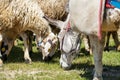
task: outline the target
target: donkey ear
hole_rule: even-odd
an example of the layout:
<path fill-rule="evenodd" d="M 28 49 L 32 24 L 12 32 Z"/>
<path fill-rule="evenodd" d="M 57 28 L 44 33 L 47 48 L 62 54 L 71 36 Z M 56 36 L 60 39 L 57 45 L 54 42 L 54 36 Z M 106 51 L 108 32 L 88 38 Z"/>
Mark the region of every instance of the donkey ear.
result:
<path fill-rule="evenodd" d="M 63 21 L 51 19 L 46 16 L 43 17 L 50 23 L 48 24 L 50 24 L 55 26 L 60 29 L 63 29 L 65 23 Z"/>
<path fill-rule="evenodd" d="M 43 17 L 50 23 L 48 24 L 50 24 L 55 26 L 59 28 L 59 29 L 63 29 L 67 26 L 70 19 L 70 14 L 68 14 L 66 20 L 65 21 L 55 20 L 51 19 L 46 16 Z"/>
<path fill-rule="evenodd" d="M 68 0 L 65 7 L 66 12 L 69 13 L 69 0 Z"/>

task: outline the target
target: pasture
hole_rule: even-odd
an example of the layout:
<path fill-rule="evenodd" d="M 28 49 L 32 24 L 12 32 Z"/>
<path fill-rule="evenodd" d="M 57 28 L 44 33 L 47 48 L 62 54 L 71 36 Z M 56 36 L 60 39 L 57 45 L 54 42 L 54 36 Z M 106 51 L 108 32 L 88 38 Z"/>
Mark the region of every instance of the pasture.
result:
<path fill-rule="evenodd" d="M 93 72 L 93 67 L 94 69 L 93 62 L 93 58 L 92 54 L 91 56 L 85 53 L 84 54 L 84 49 L 81 50 L 80 54 L 78 54 L 78 55 L 73 62 L 73 64 L 71 70 L 66 71 L 61 68 L 59 64 L 60 51 L 56 51 L 56 53 L 51 61 L 45 62 L 42 60 L 42 56 L 41 53 L 39 53 L 35 46 L 35 44 L 33 41 L 33 52 L 31 55 L 32 60 L 32 64 L 26 64 L 23 59 L 23 43 L 24 42 L 20 41 L 18 43 L 18 46 L 14 46 L 9 56 L 7 61 L 5 62 L 3 67 L 1 68 L 0 69 L 0 80 L 92 80 Z M 114 48 L 111 48 L 112 47 L 114 46 L 114 43 L 112 39 L 111 38 L 110 42 L 111 49 L 109 52 L 105 51 L 104 50 L 103 57 L 103 63 L 104 67 L 103 74 L 103 79 L 106 80 L 120 80 L 120 52 L 114 50 Z M 84 45 L 82 42 L 82 47 L 83 49 Z"/>

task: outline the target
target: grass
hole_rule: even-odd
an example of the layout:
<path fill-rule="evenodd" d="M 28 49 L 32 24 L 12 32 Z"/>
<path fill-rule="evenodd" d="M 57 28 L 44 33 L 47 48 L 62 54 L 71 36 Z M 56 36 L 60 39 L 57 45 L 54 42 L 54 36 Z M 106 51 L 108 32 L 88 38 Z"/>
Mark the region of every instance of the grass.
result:
<path fill-rule="evenodd" d="M 60 52 L 56 52 L 56 53 L 52 60 L 48 62 L 44 62 L 42 59 L 42 55 L 37 50 L 34 43 L 33 44 L 33 52 L 31 57 L 33 62 L 31 63 L 33 64 L 27 64 L 24 62 L 23 55 L 23 49 L 22 51 L 23 46 L 23 42 L 21 41 L 20 40 L 18 46 L 13 47 L 13 48 L 8 58 L 8 59 L 4 64 L 4 65 L 0 70 L 0 80 L 92 80 L 94 64 L 93 66 L 93 56 L 91 55 L 92 56 L 85 54 L 79 54 L 75 59 L 73 62 L 71 70 L 66 71 L 61 68 L 59 64 L 59 62 Z M 110 50 L 109 52 L 104 52 L 103 55 L 103 66 L 104 64 L 103 76 L 104 80 L 120 80 L 120 53 L 114 50 Z M 112 40 L 110 41 L 110 46 L 113 46 L 114 44 Z M 82 47 L 84 47 L 83 44 Z"/>

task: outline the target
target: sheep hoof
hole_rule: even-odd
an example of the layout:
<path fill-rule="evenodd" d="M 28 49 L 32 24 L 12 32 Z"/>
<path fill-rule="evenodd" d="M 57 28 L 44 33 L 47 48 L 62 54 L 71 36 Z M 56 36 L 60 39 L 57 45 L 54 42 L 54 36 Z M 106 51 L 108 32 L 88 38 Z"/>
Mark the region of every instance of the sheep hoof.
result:
<path fill-rule="evenodd" d="M 110 48 L 106 47 L 105 46 L 104 51 L 108 51 L 109 53 L 109 49 Z"/>
<path fill-rule="evenodd" d="M 118 51 L 120 51 L 120 44 L 117 48 Z"/>
<path fill-rule="evenodd" d="M 31 64 L 31 60 L 27 59 L 25 59 L 25 63 L 27 64 Z"/>

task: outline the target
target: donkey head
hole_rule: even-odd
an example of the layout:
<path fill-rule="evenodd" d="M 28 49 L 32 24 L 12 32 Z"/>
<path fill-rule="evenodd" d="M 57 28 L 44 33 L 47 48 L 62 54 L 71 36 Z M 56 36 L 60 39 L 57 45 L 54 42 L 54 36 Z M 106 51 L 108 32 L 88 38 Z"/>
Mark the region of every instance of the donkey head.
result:
<path fill-rule="evenodd" d="M 67 26 L 71 27 L 74 26 L 68 23 L 71 23 L 69 20 L 70 15 L 69 14 L 66 20 L 66 21 L 63 22 L 63 21 L 49 19 L 48 17 L 45 17 L 48 22 L 52 25 L 54 25 L 59 28 L 60 28 L 60 32 L 58 36 L 60 43 L 61 56 L 60 59 L 60 64 L 63 69 L 69 69 L 71 67 L 72 61 L 74 58 L 77 52 L 79 51 L 80 43 L 79 33 L 75 32 L 71 29 L 66 28 Z"/>

